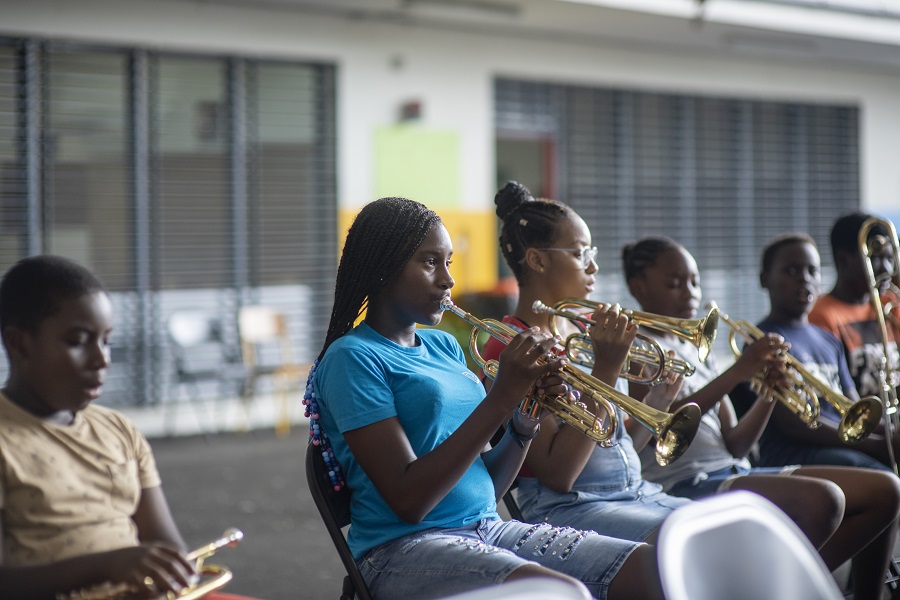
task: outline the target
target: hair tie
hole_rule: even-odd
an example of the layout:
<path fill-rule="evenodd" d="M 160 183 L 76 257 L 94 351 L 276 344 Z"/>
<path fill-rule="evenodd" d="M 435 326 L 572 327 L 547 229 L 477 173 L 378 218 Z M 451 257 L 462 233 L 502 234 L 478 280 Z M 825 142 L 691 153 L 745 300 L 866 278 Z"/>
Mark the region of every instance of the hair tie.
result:
<path fill-rule="evenodd" d="M 519 221 L 519 225 L 523 227 L 527 226 L 528 222 L 526 219 L 522 218 Z"/>

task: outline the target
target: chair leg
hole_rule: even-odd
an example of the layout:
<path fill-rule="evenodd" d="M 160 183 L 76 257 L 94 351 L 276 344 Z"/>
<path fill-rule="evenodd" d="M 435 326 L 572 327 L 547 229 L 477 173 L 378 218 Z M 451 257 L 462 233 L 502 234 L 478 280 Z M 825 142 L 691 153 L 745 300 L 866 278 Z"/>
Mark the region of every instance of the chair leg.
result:
<path fill-rule="evenodd" d="M 252 375 L 248 375 L 245 379 L 241 396 L 241 403 L 244 415 L 244 431 L 252 431 L 252 403 L 255 398 L 256 388 L 256 376 Z"/>
<path fill-rule="evenodd" d="M 289 411 L 289 382 L 281 380 L 276 382 L 278 402 L 279 406 L 279 414 L 276 420 L 275 429 L 277 435 L 282 436 L 290 436 L 291 426 Z"/>
<path fill-rule="evenodd" d="M 893 592 L 900 587 L 900 556 L 894 556 L 889 563 L 887 577 L 886 575 L 885 584 L 889 592 Z"/>
<path fill-rule="evenodd" d="M 354 587 L 352 584 L 349 576 L 345 576 L 343 580 L 342 589 L 340 600 L 355 600 L 356 596 Z"/>

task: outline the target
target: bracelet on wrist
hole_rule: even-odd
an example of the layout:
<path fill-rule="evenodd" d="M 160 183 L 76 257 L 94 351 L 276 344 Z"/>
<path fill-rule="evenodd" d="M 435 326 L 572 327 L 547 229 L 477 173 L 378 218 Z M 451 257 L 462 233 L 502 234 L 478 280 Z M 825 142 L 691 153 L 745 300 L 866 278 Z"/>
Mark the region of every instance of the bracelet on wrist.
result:
<path fill-rule="evenodd" d="M 515 427 L 513 419 L 511 417 L 507 424 L 507 431 L 520 448 L 525 448 L 525 442 L 530 441 L 536 437 L 540 430 L 540 423 L 538 423 L 534 430 L 530 434 L 524 435 L 518 432 Z"/>

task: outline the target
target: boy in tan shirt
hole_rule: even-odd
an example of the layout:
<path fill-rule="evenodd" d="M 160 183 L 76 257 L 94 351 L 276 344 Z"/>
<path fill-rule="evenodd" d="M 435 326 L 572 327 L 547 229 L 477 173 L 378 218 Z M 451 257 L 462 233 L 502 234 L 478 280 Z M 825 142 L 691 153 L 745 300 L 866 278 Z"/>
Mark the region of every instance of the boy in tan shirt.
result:
<path fill-rule="evenodd" d="M 98 279 L 86 269 L 64 258 L 40 255 L 19 261 L 4 277 L 0 287 L 0 328 L 10 367 L 8 379 L 0 397 L 0 588 L 4 599 L 51 598 L 105 582 L 131 584 L 138 596 L 152 597 L 184 589 L 195 576 L 193 565 L 184 557 L 184 545 L 165 500 L 152 452 L 145 438 L 126 418 L 112 410 L 92 404 L 100 395 L 109 364 L 109 339 L 112 328 L 112 309 L 109 296 Z"/>

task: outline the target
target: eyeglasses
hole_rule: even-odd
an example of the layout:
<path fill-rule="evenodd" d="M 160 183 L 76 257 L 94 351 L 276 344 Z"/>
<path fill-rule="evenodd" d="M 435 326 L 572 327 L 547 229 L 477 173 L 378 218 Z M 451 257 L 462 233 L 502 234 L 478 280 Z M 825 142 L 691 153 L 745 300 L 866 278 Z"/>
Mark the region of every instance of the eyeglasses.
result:
<path fill-rule="evenodd" d="M 593 261 L 595 260 L 598 253 L 598 250 L 596 246 L 592 247 L 585 247 L 578 248 L 543 248 L 543 250 L 563 251 L 577 253 L 577 257 L 581 263 L 584 269 L 588 269 Z"/>

